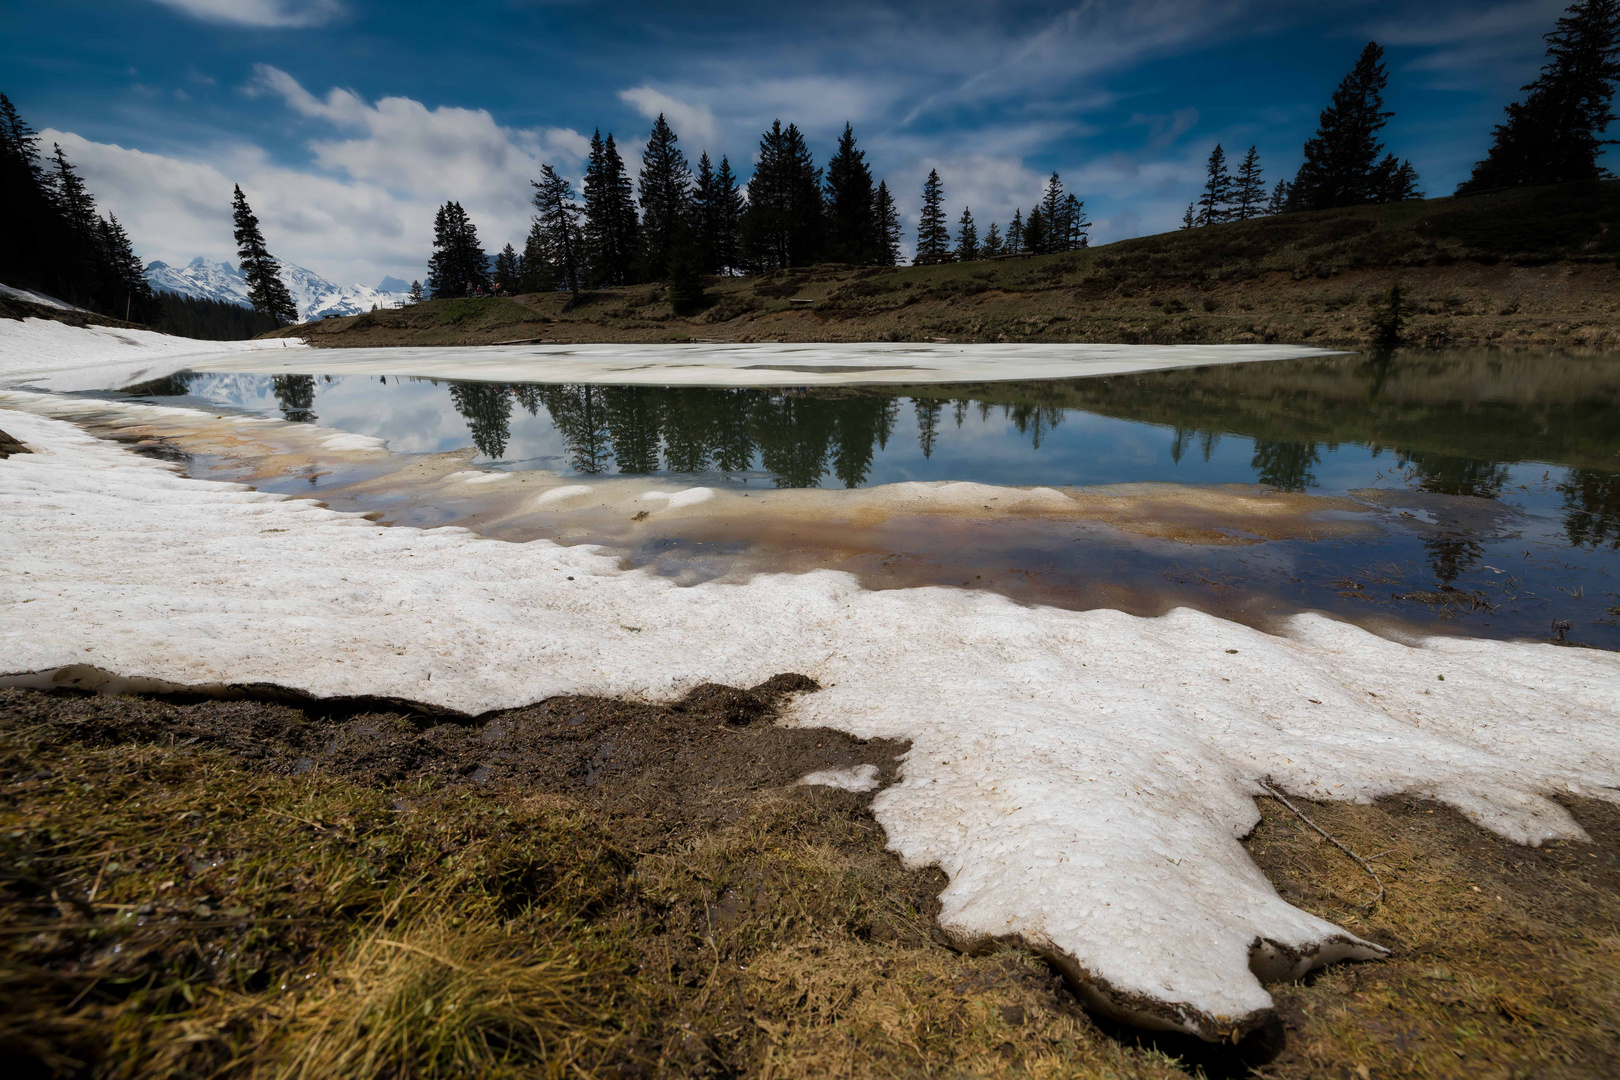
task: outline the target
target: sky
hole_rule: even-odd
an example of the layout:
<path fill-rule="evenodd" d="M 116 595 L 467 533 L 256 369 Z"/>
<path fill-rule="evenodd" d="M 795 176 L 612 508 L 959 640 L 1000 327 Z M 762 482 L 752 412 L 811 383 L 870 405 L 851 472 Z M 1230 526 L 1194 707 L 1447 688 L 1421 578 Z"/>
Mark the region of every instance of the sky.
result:
<path fill-rule="evenodd" d="M 1428 195 L 1448 194 L 1482 155 L 1503 107 L 1541 66 L 1543 40 L 1567 0 L 1315 0 L 1084 0 L 1078 3 L 980 2 L 663 3 L 514 0 L 452 4 L 391 0 L 3 0 L 8 32 L 0 36 L 0 91 L 79 167 L 104 210 L 118 214 L 142 258 L 182 264 L 197 256 L 235 262 L 229 210 L 233 183 L 243 186 L 275 254 L 345 284 L 424 277 L 435 207 L 451 198 L 467 207 L 489 251 L 527 236 L 532 180 L 545 162 L 578 179 L 592 130 L 612 131 L 634 170 L 653 117 L 665 113 L 692 162 L 704 151 L 749 176 L 761 132 L 775 119 L 799 124 L 821 165 L 848 121 L 875 172 L 897 195 L 910 245 L 927 171 L 939 170 L 952 223 L 970 206 L 980 229 L 1034 203 L 1052 171 L 1086 203 L 1094 244 L 1172 229 L 1201 186 L 1209 153 L 1218 142 L 1233 158 L 1256 146 L 1268 185 L 1293 174 L 1320 110 L 1369 39 L 1386 47 L 1389 151 L 1414 162 Z"/>

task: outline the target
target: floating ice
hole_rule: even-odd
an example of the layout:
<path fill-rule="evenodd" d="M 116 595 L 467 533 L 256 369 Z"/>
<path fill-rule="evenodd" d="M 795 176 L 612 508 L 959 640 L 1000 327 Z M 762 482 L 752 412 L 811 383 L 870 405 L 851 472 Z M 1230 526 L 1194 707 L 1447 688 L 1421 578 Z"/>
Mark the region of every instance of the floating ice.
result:
<path fill-rule="evenodd" d="M 957 939 L 1018 938 L 1054 958 L 1100 1006 L 1140 1021 L 1216 1037 L 1253 1027 L 1272 1004 L 1260 981 L 1378 950 L 1280 899 L 1238 842 L 1256 823 L 1261 780 L 1313 799 L 1366 800 L 1405 792 L 1452 804 L 1484 827 L 1523 843 L 1584 834 L 1549 792 L 1615 800 L 1620 789 L 1620 655 L 1548 645 L 1440 638 L 1409 646 L 1321 616 L 1298 615 L 1278 637 L 1186 609 L 1157 618 L 1017 605 L 991 593 L 943 588 L 863 590 L 850 575 L 828 571 L 684 587 L 592 548 L 486 540 L 462 529 L 386 528 L 309 503 L 181 476 L 172 468 L 30 413 L 1 412 L 0 427 L 38 451 L 0 461 L 0 653 L 9 672 L 40 672 L 81 665 L 180 684 L 275 683 L 316 694 L 402 697 L 473 713 L 563 694 L 598 693 L 672 701 L 704 681 L 748 686 L 784 670 L 809 674 L 826 688 L 791 704 L 786 723 L 835 727 L 857 737 L 910 740 L 899 779 L 874 796 L 874 811 L 903 860 L 946 872 L 940 924 Z"/>

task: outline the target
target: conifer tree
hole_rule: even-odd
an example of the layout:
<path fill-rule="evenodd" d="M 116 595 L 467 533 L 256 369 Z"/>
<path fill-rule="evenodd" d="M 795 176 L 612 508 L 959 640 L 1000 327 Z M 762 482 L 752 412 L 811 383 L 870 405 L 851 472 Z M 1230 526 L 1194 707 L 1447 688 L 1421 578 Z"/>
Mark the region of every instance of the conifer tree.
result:
<path fill-rule="evenodd" d="M 980 257 L 986 259 L 992 259 L 1003 253 L 1003 240 L 997 223 L 992 222 L 988 227 L 980 244 Z"/>
<path fill-rule="evenodd" d="M 701 232 L 699 254 L 705 273 L 728 275 L 741 268 L 740 232 L 745 206 L 741 191 L 727 157 L 723 156 L 719 169 L 712 174 L 707 193 L 701 196 Z M 701 162 L 706 168 L 708 160 L 706 153 Z"/>
<path fill-rule="evenodd" d="M 1273 191 L 1265 212 L 1270 215 L 1281 214 L 1287 210 L 1289 199 L 1289 186 L 1286 180 L 1279 179 Z"/>
<path fill-rule="evenodd" d="M 1065 250 L 1068 230 L 1064 217 L 1066 207 L 1063 186 L 1058 174 L 1055 170 L 1046 184 L 1039 206 L 1044 232 L 1041 253 L 1047 253 Z"/>
<path fill-rule="evenodd" d="M 135 255 L 126 232 L 115 215 L 97 219 L 98 242 L 105 277 L 102 294 L 113 314 L 126 320 L 149 324 L 157 324 L 163 318 L 163 306 L 145 277 L 142 263 Z"/>
<path fill-rule="evenodd" d="M 1231 201 L 1232 207 L 1230 216 L 1236 220 L 1246 220 L 1264 214 L 1266 191 L 1256 147 L 1252 145 L 1240 165 L 1233 183 Z"/>
<path fill-rule="evenodd" d="M 874 211 L 874 190 L 871 172 L 865 160 L 864 151 L 858 150 L 851 126 L 847 122 L 835 152 L 828 161 L 825 177 L 826 241 L 824 255 L 829 261 L 866 265 L 878 261 L 881 246 L 878 225 Z"/>
<path fill-rule="evenodd" d="M 958 223 L 959 227 L 956 254 L 960 261 L 972 261 L 980 258 L 980 249 L 976 226 L 970 208 L 965 207 Z"/>
<path fill-rule="evenodd" d="M 639 223 L 632 195 L 632 186 L 611 133 L 603 141 L 598 130 L 593 136 L 584 182 L 585 224 L 587 276 L 596 284 L 623 285 L 633 282 L 638 255 Z"/>
<path fill-rule="evenodd" d="M 1071 192 L 1066 195 L 1060 209 L 1064 232 L 1062 239 L 1063 243 L 1063 250 L 1074 250 L 1088 247 L 1090 222 L 1085 216 L 1083 203 Z"/>
<path fill-rule="evenodd" d="M 512 292 L 517 291 L 521 273 L 521 258 L 509 242 L 496 257 L 494 267 L 494 280 L 491 287 L 497 292 Z"/>
<path fill-rule="evenodd" d="M 1190 203 L 1183 216 L 1181 227 L 1183 229 L 1191 229 L 1197 226 L 1198 223 L 1195 214 L 1197 203 Z"/>
<path fill-rule="evenodd" d="M 644 154 L 638 189 L 642 213 L 643 275 L 650 280 L 663 280 L 669 276 L 671 256 L 690 215 L 692 176 L 683 152 L 676 145 L 678 139 L 661 112 L 656 119 Z"/>
<path fill-rule="evenodd" d="M 429 261 L 428 286 L 435 298 L 468 296 L 489 291 L 491 284 L 488 258 L 480 242 L 474 225 L 459 202 L 451 201 L 441 207 L 435 217 L 434 251 Z"/>
<path fill-rule="evenodd" d="M 298 310 L 279 274 L 279 264 L 269 253 L 257 219 L 238 184 L 234 188 L 233 203 L 234 239 L 238 249 L 239 266 L 247 285 L 251 304 L 255 310 L 283 322 L 297 322 Z"/>
<path fill-rule="evenodd" d="M 412 280 L 408 294 L 408 302 L 412 304 L 418 304 L 423 302 L 424 298 L 424 290 L 421 280 Z"/>
<path fill-rule="evenodd" d="M 1313 210 L 1378 202 L 1381 194 L 1378 172 L 1379 155 L 1384 149 L 1377 136 L 1392 114 L 1383 108 L 1382 92 L 1388 81 L 1381 46 L 1369 41 L 1351 72 L 1339 83 L 1328 108 L 1320 114 L 1318 131 L 1304 146 L 1304 162 L 1290 187 L 1290 210 Z"/>
<path fill-rule="evenodd" d="M 21 287 L 36 287 L 52 293 L 62 292 L 58 262 L 62 247 L 64 225 L 53 204 L 43 170 L 39 162 L 38 135 L 20 116 L 11 101 L 0 93 L 0 206 L 5 208 L 0 220 L 0 280 Z"/>
<path fill-rule="evenodd" d="M 1041 206 L 1037 204 L 1031 210 L 1024 223 L 1023 229 L 1022 250 L 1035 255 L 1046 254 L 1050 249 L 1050 228 Z"/>
<path fill-rule="evenodd" d="M 535 189 L 534 201 L 537 213 L 531 233 L 531 248 L 554 268 L 561 283 L 571 294 L 570 306 L 578 302 L 582 290 L 584 272 L 582 244 L 583 237 L 577 222 L 582 210 L 575 202 L 571 183 L 550 165 L 542 165 L 540 181 L 532 182 Z"/>
<path fill-rule="evenodd" d="M 1538 184 L 1553 184 L 1604 177 L 1608 173 L 1597 163 L 1602 147 L 1613 142 L 1602 137 L 1614 117 L 1611 104 L 1616 80 L 1620 78 L 1620 0 L 1575 0 L 1547 35 L 1547 60 L 1536 80 L 1522 88 L 1525 98 L 1506 107 L 1507 119 L 1493 130 L 1493 141 L 1485 159 L 1477 163 L 1470 178 L 1457 189 L 1459 194 Z"/>
<path fill-rule="evenodd" d="M 1419 179 L 1416 169 L 1408 159 L 1397 163 L 1391 154 L 1380 167 L 1382 178 L 1380 197 L 1380 202 L 1396 202 L 1420 199 L 1424 198 L 1424 194 L 1419 185 Z"/>
<path fill-rule="evenodd" d="M 901 255 L 902 230 L 898 210 L 885 181 L 880 181 L 874 197 L 874 214 L 879 230 L 879 251 L 875 260 L 877 265 L 893 266 L 898 265 Z"/>
<path fill-rule="evenodd" d="M 919 217 L 917 247 L 917 256 L 944 254 L 949 249 L 949 237 L 943 205 L 942 183 L 936 169 L 931 169 L 924 185 L 922 210 Z"/>
<path fill-rule="evenodd" d="M 812 264 L 819 256 L 823 238 L 823 212 L 822 179 L 802 134 L 793 123 L 784 128 L 778 120 L 762 135 L 755 172 L 748 186 L 747 208 L 743 218 L 742 231 L 747 261 L 762 272 Z"/>
<path fill-rule="evenodd" d="M 1227 168 L 1223 147 L 1218 143 L 1208 160 L 1206 186 L 1197 203 L 1198 207 L 1197 224 L 1204 226 L 1221 223 L 1227 219 L 1229 214 L 1228 205 L 1232 200 L 1233 190 L 1233 180 Z"/>
<path fill-rule="evenodd" d="M 1021 209 L 1016 209 L 1007 232 L 1005 246 L 1007 253 L 1018 254 L 1025 250 L 1024 245 L 1025 226 Z"/>

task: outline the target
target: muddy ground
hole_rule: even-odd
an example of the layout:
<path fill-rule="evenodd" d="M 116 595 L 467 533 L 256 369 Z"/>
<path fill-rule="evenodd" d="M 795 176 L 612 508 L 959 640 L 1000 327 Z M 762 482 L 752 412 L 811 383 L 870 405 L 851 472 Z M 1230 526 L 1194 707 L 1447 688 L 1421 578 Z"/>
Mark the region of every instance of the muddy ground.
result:
<path fill-rule="evenodd" d="M 1584 801 L 1570 806 L 1596 842 L 1523 848 L 1485 834 L 1446 808 L 1402 798 L 1370 806 L 1296 804 L 1381 869 L 1389 895 L 1369 913 L 1370 878 L 1279 804 L 1267 799 L 1249 849 L 1286 899 L 1393 948 L 1390 961 L 1338 967 L 1275 991 L 1279 1022 L 1265 1037 L 1237 1049 L 1151 1036 L 1092 1021 L 1048 967 L 1017 948 L 963 956 L 934 927 L 940 872 L 904 869 L 887 851 L 865 795 L 794 784 L 807 771 L 872 762 L 892 781 L 905 746 L 772 724 L 777 700 L 809 682 L 789 674 L 749 691 L 707 686 L 674 707 L 571 696 L 463 723 L 357 703 L 337 705 L 0 693 L 0 1042 L 14 1075 L 117 1076 L 195 1075 L 1046 1076 L 1605 1076 L 1620 1073 L 1620 809 Z"/>

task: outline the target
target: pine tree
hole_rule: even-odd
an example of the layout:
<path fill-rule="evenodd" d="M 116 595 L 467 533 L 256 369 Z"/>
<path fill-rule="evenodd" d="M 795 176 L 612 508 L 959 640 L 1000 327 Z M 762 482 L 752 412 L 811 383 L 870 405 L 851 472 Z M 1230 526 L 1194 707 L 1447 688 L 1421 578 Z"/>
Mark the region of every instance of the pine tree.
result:
<path fill-rule="evenodd" d="M 1266 208 L 1266 213 L 1270 215 L 1280 214 L 1286 211 L 1289 201 L 1289 184 L 1284 180 L 1279 179 L 1273 191 L 1269 202 Z"/>
<path fill-rule="evenodd" d="M 880 181 L 874 197 L 874 214 L 879 231 L 879 249 L 876 259 L 876 265 L 897 266 L 901 257 L 902 230 L 898 210 L 885 181 Z"/>
<path fill-rule="evenodd" d="M 1025 226 L 1021 209 L 1016 209 L 1007 232 L 1005 246 L 1007 254 L 1019 254 L 1025 250 L 1024 245 Z"/>
<path fill-rule="evenodd" d="M 1197 225 L 1204 226 L 1225 222 L 1229 215 L 1228 205 L 1233 199 L 1233 180 L 1227 169 L 1223 147 L 1218 143 L 1207 162 L 1207 176 L 1205 189 L 1197 201 L 1198 208 Z"/>
<path fill-rule="evenodd" d="M 1547 61 L 1536 80 L 1522 88 L 1525 98 L 1506 107 L 1507 120 L 1494 129 L 1492 144 L 1485 159 L 1477 163 L 1470 178 L 1458 188 L 1458 195 L 1519 186 L 1597 179 L 1609 175 L 1597 162 L 1602 147 L 1613 142 L 1602 137 L 1614 117 L 1611 107 L 1615 84 L 1620 72 L 1620 0 L 1576 0 L 1547 35 Z"/>
<path fill-rule="evenodd" d="M 917 256 L 945 254 L 949 247 L 949 237 L 943 205 L 942 183 L 936 169 L 931 169 L 923 188 L 923 202 L 918 225 Z"/>
<path fill-rule="evenodd" d="M 1061 209 L 1064 232 L 1063 238 L 1064 250 L 1074 250 L 1089 247 L 1089 229 L 1092 223 L 1085 217 L 1084 204 L 1071 192 L 1066 195 Z"/>
<path fill-rule="evenodd" d="M 451 201 L 443 205 L 435 215 L 434 253 L 430 258 L 428 286 L 435 298 L 471 296 L 489 291 L 491 284 L 487 256 L 477 236 L 476 228 L 459 202 Z"/>
<path fill-rule="evenodd" d="M 972 261 L 981 257 L 976 226 L 970 208 L 965 207 L 958 223 L 959 227 L 956 251 L 957 257 L 960 261 Z"/>
<path fill-rule="evenodd" d="M 59 144 L 53 144 L 53 168 L 48 180 L 48 188 L 59 219 L 64 227 L 58 256 L 64 276 L 62 296 L 71 301 L 90 306 L 98 306 L 100 287 L 107 277 L 101 255 L 95 202 Z"/>
<path fill-rule="evenodd" d="M 238 184 L 234 188 L 233 203 L 234 239 L 238 249 L 239 267 L 247 283 L 250 301 L 255 310 L 284 322 L 296 322 L 298 318 L 297 308 L 279 274 L 279 264 L 269 253 L 257 219 Z"/>
<path fill-rule="evenodd" d="M 588 279 L 597 284 L 623 285 L 633 282 L 638 257 L 639 223 L 632 195 L 632 186 L 611 133 L 603 141 L 598 130 L 593 136 L 584 183 L 585 255 Z"/>
<path fill-rule="evenodd" d="M 822 177 L 799 130 L 791 123 L 784 129 L 778 119 L 761 137 L 755 172 L 748 186 L 748 198 L 741 228 L 747 261 L 756 269 L 764 272 L 812 264 L 819 256 L 823 238 Z"/>
<path fill-rule="evenodd" d="M 424 290 L 421 280 L 412 280 L 408 295 L 408 302 L 412 304 L 419 304 L 423 302 L 424 298 Z"/>
<path fill-rule="evenodd" d="M 540 180 L 532 183 L 535 189 L 534 202 L 537 212 L 531 236 L 531 246 L 545 263 L 555 268 L 561 282 L 571 293 L 570 305 L 578 302 L 582 287 L 583 265 L 582 234 L 577 222 L 581 209 L 575 202 L 571 183 L 548 164 L 542 166 Z"/>
<path fill-rule="evenodd" d="M 52 202 L 39 157 L 37 133 L 20 117 L 11 101 L 0 93 L 0 207 L 5 208 L 0 219 L 0 279 L 15 286 L 40 288 L 53 294 L 60 291 L 59 257 L 62 251 L 65 225 Z"/>
<path fill-rule="evenodd" d="M 980 257 L 986 259 L 992 259 L 1003 253 L 1003 240 L 997 223 L 992 222 L 987 229 L 980 245 Z"/>
<path fill-rule="evenodd" d="M 1397 202 L 1422 199 L 1425 197 L 1419 185 L 1419 179 L 1416 169 L 1408 159 L 1396 164 L 1390 155 L 1380 198 L 1381 202 Z"/>
<path fill-rule="evenodd" d="M 678 138 L 661 113 L 655 121 L 643 158 L 638 190 L 642 213 L 643 272 L 648 280 L 662 280 L 668 278 L 671 256 L 690 215 L 691 173 L 683 153 L 677 146 Z"/>
<path fill-rule="evenodd" d="M 713 199 L 710 222 L 712 247 L 709 253 L 713 267 L 712 273 L 730 274 L 741 269 L 741 226 L 746 207 L 739 185 L 726 156 L 722 156 L 720 167 L 714 176 Z"/>
<path fill-rule="evenodd" d="M 1181 227 L 1183 229 L 1191 229 L 1197 226 L 1197 220 L 1195 214 L 1196 207 L 1196 203 L 1190 203 L 1183 216 Z"/>
<path fill-rule="evenodd" d="M 1231 199 L 1232 206 L 1231 217 L 1237 220 L 1246 220 L 1264 214 L 1266 191 L 1256 147 L 1252 145 L 1240 165 L 1233 184 Z"/>
<path fill-rule="evenodd" d="M 829 261 L 866 265 L 877 261 L 881 254 L 881 242 L 874 210 L 874 192 L 872 176 L 863 151 L 857 149 L 852 128 L 847 122 L 835 152 L 828 161 L 825 178 L 826 247 L 824 254 Z"/>
<path fill-rule="evenodd" d="M 1380 195 L 1377 167 L 1383 147 L 1376 136 L 1393 114 L 1384 110 L 1382 93 L 1387 81 L 1382 49 L 1375 42 L 1368 42 L 1353 69 L 1336 88 L 1329 107 L 1320 114 L 1318 131 L 1304 146 L 1304 162 L 1290 187 L 1290 210 L 1315 210 L 1377 202 Z"/>
<path fill-rule="evenodd" d="M 521 258 L 509 242 L 496 257 L 494 265 L 494 280 L 491 286 L 496 293 L 516 291 L 521 275 Z"/>

